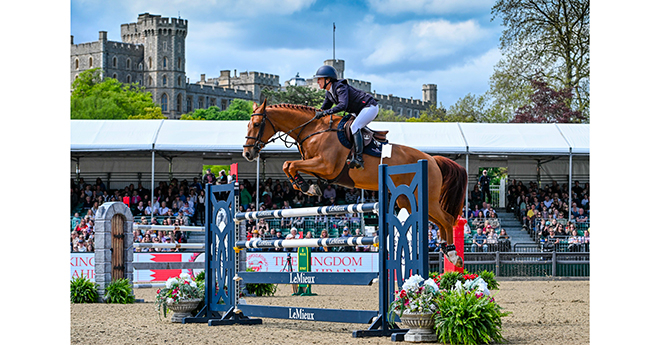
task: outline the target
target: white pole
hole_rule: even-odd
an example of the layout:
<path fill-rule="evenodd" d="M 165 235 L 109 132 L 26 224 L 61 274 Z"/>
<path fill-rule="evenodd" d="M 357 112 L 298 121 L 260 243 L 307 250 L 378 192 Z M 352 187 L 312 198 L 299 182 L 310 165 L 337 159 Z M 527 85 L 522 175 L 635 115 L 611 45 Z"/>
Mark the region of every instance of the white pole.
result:
<path fill-rule="evenodd" d="M 156 151 L 152 150 L 151 171 L 151 194 L 150 198 L 151 202 L 151 217 L 150 221 L 153 221 L 154 215 L 155 203 L 154 198 L 155 178 L 155 152 Z"/>

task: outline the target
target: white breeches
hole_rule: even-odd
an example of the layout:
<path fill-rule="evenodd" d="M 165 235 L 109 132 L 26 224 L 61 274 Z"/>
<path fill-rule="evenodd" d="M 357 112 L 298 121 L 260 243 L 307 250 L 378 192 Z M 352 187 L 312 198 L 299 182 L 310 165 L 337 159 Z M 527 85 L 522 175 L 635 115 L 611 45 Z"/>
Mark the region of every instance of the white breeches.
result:
<path fill-rule="evenodd" d="M 379 105 L 374 106 L 369 106 L 362 109 L 354 121 L 351 126 L 351 131 L 354 135 L 358 130 L 363 128 L 376 118 L 378 114 L 379 110 Z"/>

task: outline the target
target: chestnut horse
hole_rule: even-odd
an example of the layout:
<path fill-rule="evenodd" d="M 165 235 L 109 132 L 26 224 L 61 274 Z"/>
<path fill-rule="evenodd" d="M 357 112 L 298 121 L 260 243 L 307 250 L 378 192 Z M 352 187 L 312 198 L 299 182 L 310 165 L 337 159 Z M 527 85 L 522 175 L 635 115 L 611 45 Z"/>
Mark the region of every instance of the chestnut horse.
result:
<path fill-rule="evenodd" d="M 351 151 L 338 142 L 336 125 L 341 121 L 341 116 L 329 115 L 319 118 L 315 117 L 317 109 L 301 105 L 279 104 L 268 107 L 265 100 L 260 106 L 254 104 L 251 119 L 249 123 L 243 155 L 248 161 L 253 161 L 265 145 L 286 135 L 295 140 L 303 160 L 286 161 L 283 166 L 283 171 L 292 183 L 294 189 L 303 191 L 306 195 L 321 195 L 322 191 L 317 184 L 308 185 L 298 173 L 302 172 L 348 188 L 354 187 L 367 190 L 378 190 L 378 168 L 380 158 L 364 154 L 364 170 L 347 169 L 346 159 Z M 448 243 L 442 243 L 443 251 L 454 265 L 462 268 L 463 262 L 456 253 L 453 244 L 453 228 L 462 210 L 467 186 L 467 174 L 465 169 L 450 159 L 440 156 L 431 156 L 414 148 L 392 144 L 391 158 L 384 158 L 382 162 L 391 166 L 415 163 L 422 158 L 428 161 L 428 179 L 429 219 L 439 227 L 441 239 Z M 411 178 L 410 173 L 392 176 L 394 185 L 410 184 Z M 410 206 L 408 200 L 397 200 L 397 205 L 410 211 Z"/>

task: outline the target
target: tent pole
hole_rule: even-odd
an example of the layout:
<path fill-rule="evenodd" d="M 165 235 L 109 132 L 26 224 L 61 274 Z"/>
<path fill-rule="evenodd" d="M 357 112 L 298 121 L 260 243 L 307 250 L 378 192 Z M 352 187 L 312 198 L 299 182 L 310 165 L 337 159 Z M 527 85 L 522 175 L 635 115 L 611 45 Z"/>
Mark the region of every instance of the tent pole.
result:
<path fill-rule="evenodd" d="M 156 151 L 152 150 L 151 165 L 151 185 L 150 192 L 151 210 L 151 214 L 150 225 L 153 220 L 154 216 L 155 205 L 154 200 L 155 176 L 155 152 Z"/>
<path fill-rule="evenodd" d="M 255 211 L 259 211 L 259 197 L 260 189 L 259 191 L 260 171 L 260 163 L 261 159 L 259 154 L 257 157 L 257 167 L 256 172 L 257 176 L 256 183 L 256 196 L 255 201 L 256 199 L 255 207 L 256 207 Z"/>
<path fill-rule="evenodd" d="M 470 188 L 469 187 L 469 175 L 470 177 L 469 170 L 469 154 L 470 153 L 466 154 L 466 170 L 468 174 L 468 182 L 466 186 L 465 201 L 465 206 L 466 204 L 465 211 L 465 217 L 463 217 L 467 220 L 468 219 L 469 205 L 468 201 Z"/>
<path fill-rule="evenodd" d="M 568 192 L 569 192 L 568 201 L 569 212 L 568 213 L 568 221 L 570 224 L 572 216 L 571 212 L 572 206 L 572 148 L 570 148 L 569 151 L 569 179 L 568 183 L 569 187 Z"/>

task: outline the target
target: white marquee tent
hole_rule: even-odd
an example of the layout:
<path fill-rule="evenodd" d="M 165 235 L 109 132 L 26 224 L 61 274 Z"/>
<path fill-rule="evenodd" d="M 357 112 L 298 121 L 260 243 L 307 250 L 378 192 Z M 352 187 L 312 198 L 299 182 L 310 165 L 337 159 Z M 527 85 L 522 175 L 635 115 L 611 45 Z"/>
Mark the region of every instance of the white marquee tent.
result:
<path fill-rule="evenodd" d="M 88 179 L 98 177 L 120 185 L 113 188 L 122 188 L 129 183 L 143 182 L 147 186 L 156 175 L 161 180 L 168 176 L 190 178 L 201 175 L 203 165 L 225 165 L 239 162 L 239 179 L 256 177 L 256 171 L 273 178 L 284 178 L 281 168 L 283 161 L 301 159 L 295 146 L 288 147 L 281 141 L 271 143 L 262 150 L 261 164 L 249 163 L 241 157 L 248 121 L 119 120 L 71 120 L 71 139 L 72 177 L 83 176 Z M 509 178 L 548 183 L 553 180 L 563 183 L 575 180 L 589 180 L 590 124 L 512 124 L 372 122 L 370 128 L 378 130 L 389 130 L 389 142 L 413 147 L 433 155 L 443 155 L 454 159 L 469 171 L 470 187 L 476 182 L 479 167 L 508 167 Z"/>

